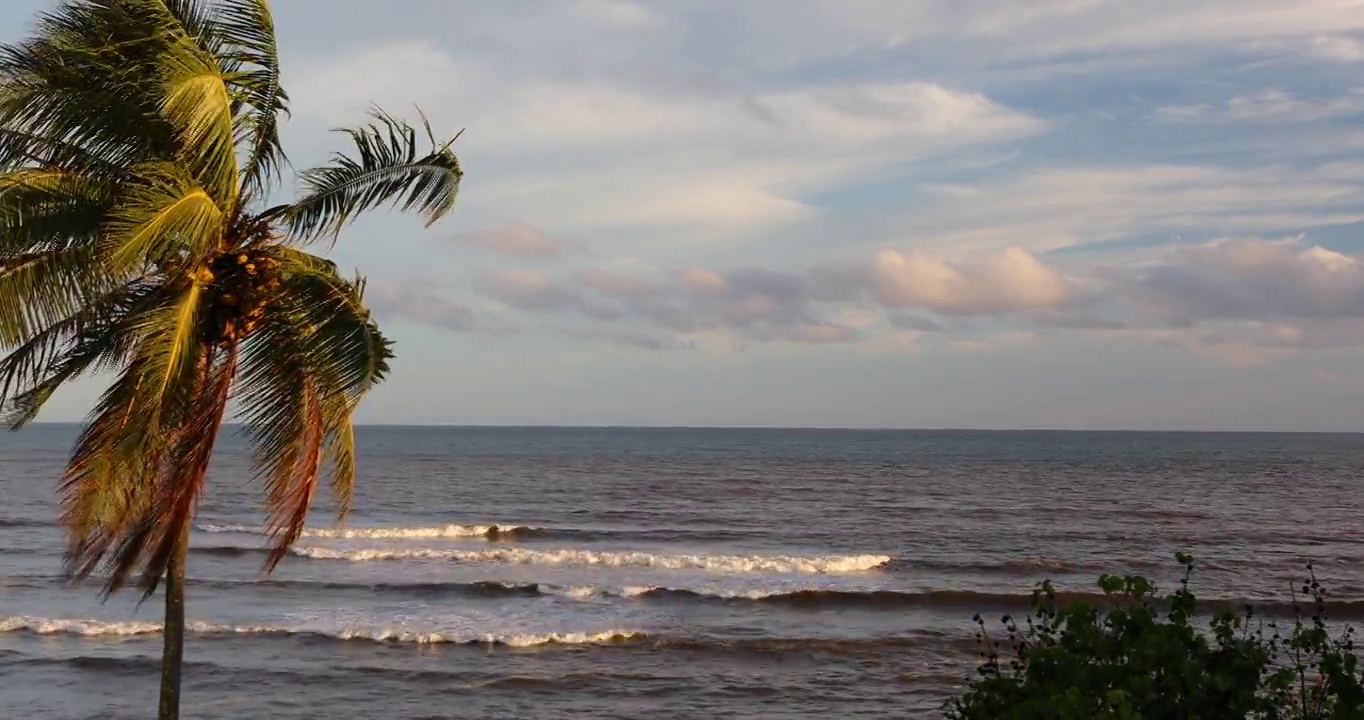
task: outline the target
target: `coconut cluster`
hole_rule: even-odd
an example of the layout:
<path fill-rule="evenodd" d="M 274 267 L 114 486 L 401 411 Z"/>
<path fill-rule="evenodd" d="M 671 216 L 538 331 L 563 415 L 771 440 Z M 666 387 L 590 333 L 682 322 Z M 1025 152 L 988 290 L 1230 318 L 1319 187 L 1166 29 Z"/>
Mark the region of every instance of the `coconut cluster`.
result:
<path fill-rule="evenodd" d="M 196 279 L 210 289 L 213 340 L 219 342 L 233 341 L 246 336 L 258 327 L 265 314 L 265 304 L 271 294 L 280 284 L 273 270 L 278 266 L 278 260 L 268 256 L 244 251 L 221 254 L 197 272 Z"/>

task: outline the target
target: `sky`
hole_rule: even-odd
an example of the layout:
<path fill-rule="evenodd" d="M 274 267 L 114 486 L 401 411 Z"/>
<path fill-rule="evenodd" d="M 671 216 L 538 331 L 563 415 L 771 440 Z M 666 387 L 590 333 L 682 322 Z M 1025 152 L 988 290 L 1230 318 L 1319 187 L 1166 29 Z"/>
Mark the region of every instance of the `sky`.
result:
<path fill-rule="evenodd" d="M 370 103 L 415 120 L 418 105 L 442 134 L 453 135 L 466 173 L 457 208 L 434 228 L 398 214 L 374 213 L 342 235 L 332 257 L 370 276 L 368 298 L 398 350 L 392 377 L 365 401 L 357 420 L 370 423 L 1268 430 L 1364 431 L 1364 0 L 403 0 L 274 0 L 292 114 L 283 137 L 294 166 L 306 169 L 345 144 L 328 129 L 361 122 Z M 55 398 L 42 420 L 79 420 L 107 378 L 90 378 Z M 46 2 L 11 0 L 0 6 L 0 38 L 18 40 Z"/>

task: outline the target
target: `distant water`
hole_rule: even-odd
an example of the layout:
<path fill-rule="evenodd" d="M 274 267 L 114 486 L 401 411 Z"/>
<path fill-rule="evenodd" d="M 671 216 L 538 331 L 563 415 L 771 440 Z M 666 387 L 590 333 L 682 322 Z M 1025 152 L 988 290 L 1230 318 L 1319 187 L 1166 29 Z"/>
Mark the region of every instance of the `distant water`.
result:
<path fill-rule="evenodd" d="M 1204 597 L 1243 598 L 1288 590 L 1312 558 L 1340 616 L 1364 618 L 1364 437 L 1340 435 L 364 428 L 359 433 L 361 468 L 354 513 L 343 530 L 320 507 L 306 536 L 271 578 L 262 579 L 258 503 L 241 441 L 225 437 L 192 542 L 186 718 L 732 718 L 741 719 L 930 717 L 973 667 L 972 613 L 1019 610 L 1034 582 L 1047 577 L 1083 589 L 1102 571 L 1138 572 L 1169 580 L 1174 550 L 1190 550 L 1200 559 L 1197 589 Z M 99 604 L 94 588 L 65 589 L 59 575 L 62 548 L 53 491 L 76 427 L 40 426 L 0 437 L 0 717 L 147 718 L 157 690 L 159 599 L 137 608 L 135 594 Z"/>

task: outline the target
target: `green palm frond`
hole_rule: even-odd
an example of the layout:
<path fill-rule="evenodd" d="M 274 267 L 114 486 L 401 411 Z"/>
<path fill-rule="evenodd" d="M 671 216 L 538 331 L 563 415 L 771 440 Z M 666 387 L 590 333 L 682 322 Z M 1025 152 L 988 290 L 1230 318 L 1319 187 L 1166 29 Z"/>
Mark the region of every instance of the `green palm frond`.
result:
<path fill-rule="evenodd" d="M 124 175 L 125 169 L 77 143 L 61 138 L 19 128 L 0 127 L 0 169 L 10 169 L 31 167 L 80 171 L 91 177 L 118 179 Z"/>
<path fill-rule="evenodd" d="M 134 272 L 150 267 L 167 264 L 181 270 L 200 266 L 212 252 L 223 244 L 227 212 L 215 200 L 211 192 L 204 188 L 179 165 L 171 163 L 158 163 L 141 169 L 139 181 L 124 188 L 112 213 L 103 240 L 103 257 L 113 269 Z"/>
<path fill-rule="evenodd" d="M 79 247 L 11 256 L 0 262 L 0 348 L 10 348 L 23 343 L 49 325 L 71 316 L 106 287 L 110 277 L 98 264 L 93 247 Z"/>
<path fill-rule="evenodd" d="M 71 316 L 49 326 L 0 360 L 0 422 L 15 429 L 32 420 L 55 391 L 63 384 L 86 373 L 115 369 L 125 364 L 136 338 L 131 331 L 140 314 L 154 306 L 163 288 L 153 283 L 133 282 L 89 303 Z"/>
<path fill-rule="evenodd" d="M 160 88 L 151 72 L 155 59 L 167 43 L 160 20 L 146 8 L 131 2 L 68 2 L 41 16 L 31 39 L 18 44 L 0 47 L 0 126 L 39 137 L 61 140 L 114 165 L 174 156 L 175 145 L 173 128 L 159 115 Z"/>
<path fill-rule="evenodd" d="M 238 115 L 238 140 L 246 146 L 241 170 L 243 189 L 247 192 L 264 196 L 279 179 L 280 172 L 287 159 L 279 139 L 280 116 L 288 117 L 288 96 L 282 85 L 273 17 L 267 0 L 226 0 L 220 4 L 220 33 L 229 47 L 224 57 L 240 67 L 232 79 L 238 100 L 245 107 Z"/>
<path fill-rule="evenodd" d="M 240 184 L 243 193 L 264 195 L 279 178 L 281 167 L 286 161 L 278 135 L 280 115 L 287 115 L 288 98 L 281 84 L 273 18 L 267 0 L 219 0 L 213 3 L 194 0 L 166 0 L 165 4 L 183 32 L 203 54 L 214 59 L 221 73 L 222 85 L 231 101 L 231 110 L 228 114 L 234 130 L 233 143 L 241 155 Z"/>
<path fill-rule="evenodd" d="M 99 295 L 111 285 L 113 278 L 98 262 L 93 248 L 102 222 L 112 204 L 111 191 L 106 184 L 69 171 L 50 168 L 26 168 L 0 173 L 0 348 L 14 347 L 48 324 L 73 315 L 89 298 Z"/>
<path fill-rule="evenodd" d="M 304 196 L 291 205 L 274 208 L 265 213 L 286 222 L 295 239 L 305 242 L 328 236 L 334 237 L 359 213 L 386 204 L 423 213 L 430 225 L 440 219 L 454 204 L 462 175 L 458 159 L 451 149 L 454 139 L 441 144 L 428 132 L 429 150 L 421 153 L 416 128 L 377 109 L 371 113 L 376 122 L 359 128 L 343 130 L 355 143 L 355 157 L 338 152 L 328 164 L 306 171 L 302 175 Z"/>
<path fill-rule="evenodd" d="M 195 381 L 174 430 L 164 448 L 149 500 L 125 527 L 110 555 L 110 575 L 106 583 L 106 593 L 117 592 L 133 570 L 141 569 L 138 585 L 146 597 L 154 593 L 166 572 L 177 542 L 188 528 L 203 487 L 215 444 L 221 428 L 237 367 L 236 345 L 229 345 L 222 353 L 207 347 L 196 359 Z"/>
<path fill-rule="evenodd" d="M 215 3 L 202 0 L 159 0 L 164 8 L 187 36 L 195 40 L 201 50 L 216 57 L 222 51 L 222 41 L 216 27 Z"/>
<path fill-rule="evenodd" d="M 10 257 L 91 242 L 98 236 L 101 225 L 113 206 L 114 184 L 81 173 L 60 168 L 44 167 L 15 169 L 0 173 L 0 264 Z"/>
<path fill-rule="evenodd" d="M 267 567 L 274 567 L 300 533 L 325 463 L 329 465 L 338 511 L 348 509 L 354 480 L 354 441 L 349 418 L 360 397 L 385 376 L 391 356 L 390 344 L 378 330 L 362 306 L 358 283 L 345 280 L 333 272 L 314 269 L 318 262 L 283 267 L 281 292 L 273 299 L 261 328 L 245 342 L 238 396 L 248 434 L 253 444 L 258 474 L 265 485 L 269 515 L 266 527 L 274 541 Z"/>
<path fill-rule="evenodd" d="M 158 293 L 156 303 L 123 319 L 119 339 L 132 345 L 126 370 L 100 400 L 89 424 L 74 448 L 63 485 L 65 520 L 72 539 L 67 565 L 76 578 L 86 577 L 103 563 L 110 576 L 106 588 L 111 592 L 121 587 L 129 573 L 142 567 L 144 581 L 164 570 L 147 565 L 149 558 L 143 552 L 149 542 L 156 546 L 161 530 L 147 529 L 149 515 L 167 519 L 166 496 L 174 483 L 170 476 L 186 468 L 185 434 L 202 422 L 201 413 L 214 407 L 207 393 L 214 351 L 199 332 L 199 287 L 197 283 L 178 291 Z"/>
<path fill-rule="evenodd" d="M 232 207 L 236 202 L 239 185 L 237 176 L 233 98 L 226 79 L 215 58 L 206 54 L 190 38 L 183 38 L 160 56 L 166 85 L 161 103 L 162 113 L 176 131 L 180 151 L 195 171 L 196 177 L 222 207 Z"/>

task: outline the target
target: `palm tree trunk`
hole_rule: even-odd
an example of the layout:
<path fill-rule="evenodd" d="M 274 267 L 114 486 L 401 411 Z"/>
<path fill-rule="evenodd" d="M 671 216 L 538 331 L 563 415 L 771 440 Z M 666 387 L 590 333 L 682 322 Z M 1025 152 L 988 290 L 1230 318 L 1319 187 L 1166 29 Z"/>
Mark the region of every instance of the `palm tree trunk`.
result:
<path fill-rule="evenodd" d="M 179 716 L 185 623 L 185 603 L 184 592 L 186 559 L 189 536 L 189 524 L 185 523 L 179 533 L 167 572 L 165 591 L 164 639 L 158 720 L 178 720 Z"/>
<path fill-rule="evenodd" d="M 226 404 L 235 375 L 238 349 L 235 343 L 227 347 L 222 365 L 217 368 L 221 374 L 214 379 L 214 360 L 217 350 L 207 349 L 199 360 L 199 388 L 206 395 L 199 400 L 208 403 L 208 421 L 198 439 L 198 445 L 190 455 L 193 459 L 186 482 L 196 491 L 185 496 L 187 503 L 183 513 L 173 514 L 179 525 L 170 555 L 166 573 L 163 659 L 158 716 L 158 720 L 179 720 L 185 626 L 185 602 L 184 591 L 193 502 L 206 477 L 214 446 L 225 416 Z"/>

